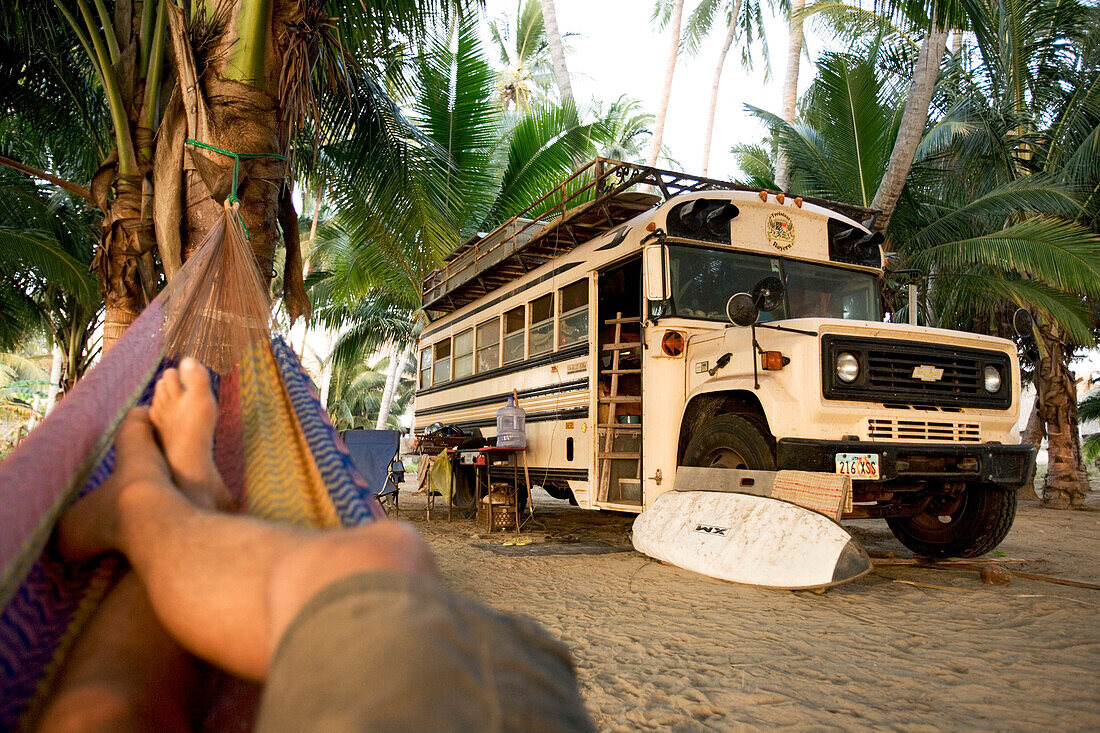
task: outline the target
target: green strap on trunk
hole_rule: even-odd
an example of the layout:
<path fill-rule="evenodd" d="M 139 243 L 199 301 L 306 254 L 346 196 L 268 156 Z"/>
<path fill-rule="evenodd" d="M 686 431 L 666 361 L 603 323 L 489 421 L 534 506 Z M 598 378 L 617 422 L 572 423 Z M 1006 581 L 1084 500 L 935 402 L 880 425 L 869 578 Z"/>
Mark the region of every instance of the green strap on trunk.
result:
<path fill-rule="evenodd" d="M 240 160 L 245 159 L 272 158 L 279 160 L 286 161 L 286 156 L 274 153 L 240 153 L 228 150 L 193 139 L 189 138 L 185 140 L 185 144 L 211 151 L 233 159 L 232 186 L 226 201 L 232 203 L 239 203 L 239 199 L 236 194 L 239 178 Z M 238 209 L 238 215 L 247 237 L 250 239 L 250 234 Z"/>

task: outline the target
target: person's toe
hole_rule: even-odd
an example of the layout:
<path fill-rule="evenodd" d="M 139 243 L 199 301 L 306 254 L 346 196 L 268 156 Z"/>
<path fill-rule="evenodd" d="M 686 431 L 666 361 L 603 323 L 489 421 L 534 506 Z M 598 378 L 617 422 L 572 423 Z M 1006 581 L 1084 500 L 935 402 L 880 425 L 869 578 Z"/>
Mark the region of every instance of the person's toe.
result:
<path fill-rule="evenodd" d="M 155 389 L 155 393 L 159 393 L 169 399 L 175 399 L 179 397 L 183 390 L 178 369 L 174 368 L 169 368 L 164 371 L 158 380 Z"/>
<path fill-rule="evenodd" d="M 178 372 L 180 381 L 185 391 L 193 391 L 199 394 L 204 392 L 212 394 L 209 375 L 205 367 L 197 360 L 191 357 L 186 357 L 180 363 Z"/>
<path fill-rule="evenodd" d="M 120 428 L 116 438 L 116 448 L 121 452 L 140 452 L 150 448 L 154 450 L 158 450 L 155 442 L 149 408 L 143 407 L 135 407 L 128 412 Z"/>

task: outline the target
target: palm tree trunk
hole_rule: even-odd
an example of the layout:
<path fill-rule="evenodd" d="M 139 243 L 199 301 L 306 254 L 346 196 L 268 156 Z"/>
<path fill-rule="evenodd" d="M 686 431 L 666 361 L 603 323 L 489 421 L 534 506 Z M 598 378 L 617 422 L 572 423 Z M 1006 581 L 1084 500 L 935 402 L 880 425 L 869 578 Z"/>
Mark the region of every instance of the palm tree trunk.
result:
<path fill-rule="evenodd" d="M 725 40 L 718 59 L 712 83 L 712 87 L 704 138 L 702 161 L 702 176 L 707 176 L 709 168 L 709 162 L 713 132 L 714 120 L 720 82 L 726 57 L 734 41 L 738 18 L 743 0 L 735 0 Z"/>
<path fill-rule="evenodd" d="M 414 342 L 410 341 L 404 348 L 399 357 L 394 359 L 389 372 L 381 400 L 378 417 L 376 423 L 376 429 L 384 429 L 403 373 L 414 348 Z"/>
<path fill-rule="evenodd" d="M 684 0 L 674 0 L 670 24 L 670 42 L 661 100 L 656 114 L 655 127 L 650 149 L 647 159 L 647 165 L 651 166 L 655 165 L 661 148 L 667 113 L 680 42 L 682 13 Z"/>
<path fill-rule="evenodd" d="M 548 48 L 553 64 L 555 80 L 560 92 L 562 101 L 574 98 L 556 17 L 556 9 L 554 0 L 540 0 Z"/>
<path fill-rule="evenodd" d="M 1036 383 L 1036 393 L 1029 418 L 1024 429 L 1021 434 L 1021 444 L 1027 444 L 1039 447 L 1045 434 L 1044 426 L 1040 412 L 1041 401 L 1038 392 L 1038 387 Z M 1033 475 L 1030 482 L 1021 487 L 1019 492 L 1020 498 L 1039 500 L 1038 490 L 1035 484 L 1035 476 Z"/>
<path fill-rule="evenodd" d="M 792 0 L 790 9 L 787 65 L 783 89 L 781 117 L 789 124 L 794 124 L 796 113 L 797 91 L 800 60 L 803 44 L 803 21 L 801 13 L 805 6 L 805 0 Z M 790 186 L 790 177 L 789 162 L 781 147 L 778 153 L 776 165 L 776 186 L 785 192 Z"/>
<path fill-rule="evenodd" d="M 57 402 L 60 391 L 60 383 L 64 358 L 64 354 L 59 345 L 55 342 L 52 348 L 52 360 L 49 381 L 50 379 L 45 408 L 45 414 L 49 414 Z"/>
<path fill-rule="evenodd" d="M 1044 354 L 1035 375 L 1040 402 L 1040 415 L 1046 426 L 1048 458 L 1048 468 L 1043 488 L 1043 501 L 1046 506 L 1063 509 L 1084 507 L 1085 496 L 1089 488 L 1081 455 L 1078 431 L 1078 407 L 1074 377 L 1068 367 L 1069 351 L 1057 335 L 1040 328 L 1041 345 Z"/>
<path fill-rule="evenodd" d="M 949 31 L 934 25 L 925 37 L 920 49 L 898 133 L 886 171 L 870 207 L 882 211 L 874 225 L 877 232 L 886 230 L 911 169 L 918 145 L 924 133 L 928 118 L 928 112 L 946 45 Z"/>

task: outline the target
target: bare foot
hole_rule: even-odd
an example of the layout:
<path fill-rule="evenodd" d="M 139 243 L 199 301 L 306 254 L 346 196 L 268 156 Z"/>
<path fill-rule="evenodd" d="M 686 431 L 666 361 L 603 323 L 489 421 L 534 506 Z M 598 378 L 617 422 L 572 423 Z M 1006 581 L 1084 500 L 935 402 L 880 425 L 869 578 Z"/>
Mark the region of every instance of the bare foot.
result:
<path fill-rule="evenodd" d="M 213 459 L 213 442 L 218 413 L 218 405 L 211 388 L 208 372 L 197 360 L 187 357 L 182 360 L 178 369 L 167 369 L 158 380 L 149 416 L 158 436 L 174 480 L 181 491 L 196 504 L 205 508 L 224 509 L 231 507 L 232 500 Z"/>
<path fill-rule="evenodd" d="M 163 455 L 156 443 L 147 408 L 133 408 L 127 415 L 115 439 L 115 468 L 109 479 L 101 486 L 81 499 L 63 514 L 57 525 L 58 548 L 69 559 L 83 559 L 95 556 L 118 548 L 119 518 L 119 506 L 124 494 L 139 494 L 151 491 L 173 491 L 170 472 Z"/>

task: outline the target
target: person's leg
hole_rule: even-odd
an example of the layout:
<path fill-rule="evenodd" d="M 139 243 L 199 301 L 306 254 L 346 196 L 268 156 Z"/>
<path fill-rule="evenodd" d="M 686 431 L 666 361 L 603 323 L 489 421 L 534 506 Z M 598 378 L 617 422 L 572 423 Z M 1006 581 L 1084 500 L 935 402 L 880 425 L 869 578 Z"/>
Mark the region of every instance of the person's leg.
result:
<path fill-rule="evenodd" d="M 360 528 L 335 532 L 319 532 L 266 523 L 244 516 L 220 514 L 199 506 L 176 490 L 169 467 L 156 445 L 148 412 L 138 409 L 130 412 L 116 440 L 117 466 L 113 480 L 75 505 L 61 518 L 58 537 L 61 550 L 71 557 L 87 557 L 114 549 L 123 552 L 141 579 L 158 618 L 175 640 L 191 652 L 231 672 L 254 679 L 264 679 L 273 652 L 287 625 L 310 597 L 333 581 L 365 570 L 385 569 L 434 574 L 434 565 L 426 545 L 411 530 L 398 523 L 382 521 Z M 158 423 L 183 425 L 188 415 L 201 414 L 214 403 L 205 370 L 189 360 L 180 366 L 181 391 L 165 390 L 157 414 Z M 195 429 L 160 432 L 166 454 L 193 458 L 208 450 L 214 426 L 200 421 Z"/>
<path fill-rule="evenodd" d="M 38 730 L 47 733 L 80 733 L 153 730 L 170 732 L 188 730 L 188 708 L 196 670 L 194 660 L 171 639 L 154 616 L 144 590 L 136 577 L 130 572 L 108 594 L 75 644 L 55 685 L 53 695 L 38 722 Z"/>
<path fill-rule="evenodd" d="M 108 592 L 71 649 L 37 725 L 44 731 L 186 730 L 190 695 L 197 671 L 194 659 L 174 642 L 157 619 L 144 589 L 135 574 L 129 572 Z M 179 450 L 188 443 L 172 437 L 184 432 L 194 434 L 199 441 L 211 437 L 217 417 L 216 404 L 209 400 L 194 400 L 189 413 L 176 415 L 169 407 L 177 405 L 184 386 L 176 369 L 167 370 L 157 384 L 150 417 L 172 450 L 166 457 L 175 482 L 198 504 L 211 507 L 226 507 L 229 502 L 228 493 L 213 461 L 211 443 L 204 454 L 191 455 Z M 145 467 L 147 462 L 141 457 L 127 456 L 131 472 Z M 194 381 L 189 371 L 198 365 L 190 362 L 184 371 L 187 381 Z M 112 477 L 109 482 L 127 480 L 123 472 Z M 99 490 L 113 491 L 109 485 Z"/>

